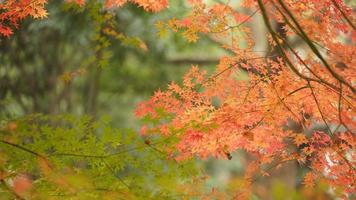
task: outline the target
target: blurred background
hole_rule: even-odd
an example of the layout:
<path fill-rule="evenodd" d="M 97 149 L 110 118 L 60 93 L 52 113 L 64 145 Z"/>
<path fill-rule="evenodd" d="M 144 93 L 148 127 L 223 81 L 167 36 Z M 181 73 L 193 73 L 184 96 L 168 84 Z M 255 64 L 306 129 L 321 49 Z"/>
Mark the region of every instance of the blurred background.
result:
<path fill-rule="evenodd" d="M 208 69 L 217 64 L 220 55 L 225 52 L 208 38 L 203 38 L 196 43 L 189 43 L 178 34 L 167 31 L 161 38 L 155 25 L 159 21 L 181 16 L 188 10 L 183 1 L 172 1 L 169 10 L 159 13 L 148 13 L 134 5 L 128 5 L 112 11 L 103 11 L 101 7 L 92 2 L 88 4 L 84 9 L 73 6 L 67 5 L 60 1 L 52 1 L 48 4 L 49 18 L 41 20 L 27 19 L 11 38 L 1 38 L 0 55 L 0 81 L 1 116 L 16 115 L 23 115 L 31 113 L 42 113 L 49 114 L 70 113 L 78 115 L 89 114 L 96 116 L 109 115 L 114 119 L 116 127 L 133 127 L 138 125 L 133 116 L 133 111 L 137 102 L 145 100 L 159 88 L 164 89 L 170 81 L 179 81 L 185 71 L 195 64 Z M 111 27 L 107 21 L 115 23 L 113 28 L 116 33 L 103 34 L 103 26 Z M 105 21 L 105 14 L 110 15 L 113 19 Z"/>

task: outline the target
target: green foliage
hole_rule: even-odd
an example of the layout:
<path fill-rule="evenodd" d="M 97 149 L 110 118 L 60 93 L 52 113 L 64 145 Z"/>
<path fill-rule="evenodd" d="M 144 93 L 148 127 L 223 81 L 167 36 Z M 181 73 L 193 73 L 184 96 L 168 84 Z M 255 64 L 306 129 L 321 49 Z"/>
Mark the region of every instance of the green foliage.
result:
<path fill-rule="evenodd" d="M 167 159 L 167 155 L 162 151 L 164 147 L 163 138 L 143 138 L 132 130 L 121 131 L 111 126 L 109 117 L 104 117 L 97 121 L 87 116 L 78 118 L 71 115 L 64 115 L 51 117 L 42 115 L 33 115 L 10 121 L 3 121 L 1 131 L 0 154 L 2 158 L 1 174 L 29 174 L 33 182 L 32 190 L 26 196 L 41 199 L 101 199 L 105 198 L 110 199 L 174 199 L 184 194 L 180 189 L 184 184 L 189 182 L 192 177 L 199 176 L 193 162 L 178 164 L 175 160 Z M 4 183 L 9 185 L 13 177 L 9 176 Z M 2 188 L 0 192 L 4 193 Z"/>

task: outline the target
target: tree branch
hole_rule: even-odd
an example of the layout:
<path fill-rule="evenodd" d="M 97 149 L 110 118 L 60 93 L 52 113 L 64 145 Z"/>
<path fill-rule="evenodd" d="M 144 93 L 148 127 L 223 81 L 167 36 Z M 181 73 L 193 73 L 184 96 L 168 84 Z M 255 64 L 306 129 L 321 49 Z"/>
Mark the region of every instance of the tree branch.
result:
<path fill-rule="evenodd" d="M 356 89 L 339 75 L 339 74 L 335 72 L 321 54 L 314 44 L 309 38 L 294 16 L 289 10 L 282 0 L 278 0 L 278 1 L 287 14 L 291 19 L 296 26 L 296 27 L 302 35 L 304 40 L 313 52 L 322 62 L 327 69 L 335 79 L 346 85 L 350 88 L 353 93 L 356 93 Z M 259 0 L 258 0 L 259 2 L 261 1 Z"/>

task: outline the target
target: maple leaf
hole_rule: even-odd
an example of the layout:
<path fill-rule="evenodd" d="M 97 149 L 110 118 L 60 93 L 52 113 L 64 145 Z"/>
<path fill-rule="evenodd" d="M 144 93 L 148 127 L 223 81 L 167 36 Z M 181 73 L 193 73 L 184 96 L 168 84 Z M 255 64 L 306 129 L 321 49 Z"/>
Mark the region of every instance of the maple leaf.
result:
<path fill-rule="evenodd" d="M 168 0 L 132 0 L 133 2 L 137 4 L 141 7 L 143 7 L 143 9 L 147 11 L 158 12 L 162 10 L 167 8 L 168 6 Z"/>
<path fill-rule="evenodd" d="M 302 150 L 304 154 L 309 155 L 310 155 L 314 152 L 314 148 L 312 147 L 304 147 L 306 148 L 302 148 L 304 149 Z"/>
<path fill-rule="evenodd" d="M 8 37 L 13 34 L 13 32 L 10 27 L 6 26 L 0 24 L 0 34 L 5 36 Z"/>
<path fill-rule="evenodd" d="M 306 144 L 308 141 L 305 135 L 303 134 L 296 134 L 296 136 L 294 138 L 294 143 L 298 146 L 303 145 L 301 144 Z"/>
<path fill-rule="evenodd" d="M 317 177 L 313 172 L 308 172 L 304 177 L 303 183 L 306 187 L 310 188 L 314 187 L 315 183 L 315 181 Z"/>
<path fill-rule="evenodd" d="M 34 9 L 34 10 L 31 14 L 35 19 L 38 18 L 46 18 L 48 15 L 47 9 L 46 11 L 44 8 L 39 7 L 39 8 Z"/>
<path fill-rule="evenodd" d="M 116 7 L 120 7 L 127 3 L 129 1 L 127 0 L 106 0 L 105 2 L 105 6 L 108 8 Z"/>

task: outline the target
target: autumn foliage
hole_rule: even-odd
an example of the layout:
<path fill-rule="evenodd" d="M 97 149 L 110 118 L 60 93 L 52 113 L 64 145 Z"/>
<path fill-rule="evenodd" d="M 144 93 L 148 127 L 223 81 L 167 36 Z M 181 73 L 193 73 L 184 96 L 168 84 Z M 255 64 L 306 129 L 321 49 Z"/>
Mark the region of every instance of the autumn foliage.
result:
<path fill-rule="evenodd" d="M 43 8 L 47 1 L 45 0 L 9 0 L 2 3 L 0 5 L 0 34 L 5 36 L 9 36 L 13 33 L 12 29 L 14 28 L 18 28 L 19 24 L 20 21 L 29 16 L 31 16 L 34 18 L 43 18 L 47 16 L 47 11 Z"/>
<path fill-rule="evenodd" d="M 209 6 L 201 1 L 191 1 L 192 11 L 187 17 L 179 20 L 173 19 L 166 24 L 174 30 L 182 32 L 184 37 L 193 42 L 197 40 L 200 34 L 210 35 L 233 55 L 221 58 L 214 74 L 210 75 L 195 66 L 184 76 L 182 86 L 172 82 L 166 91 L 157 91 L 150 100 L 138 106 L 136 113 L 138 117 L 154 122 L 143 127 L 143 134 L 160 134 L 166 137 L 178 138 L 176 145 L 167 147 L 175 159 L 182 160 L 198 156 L 203 159 L 211 156 L 229 159 L 230 152 L 241 149 L 255 156 L 256 160 L 252 163 L 245 178 L 248 185 L 252 183 L 257 173 L 266 173 L 262 170 L 269 165 L 281 165 L 287 162 L 295 161 L 311 170 L 305 177 L 305 184 L 310 187 L 318 180 L 325 180 L 333 187 L 342 188 L 345 193 L 355 193 L 355 137 L 354 132 L 356 127 L 354 102 L 355 94 L 355 33 L 355 13 L 341 1 L 328 0 L 320 1 L 259 1 L 244 1 L 241 7 L 254 11 L 251 16 L 242 14 L 227 4 L 214 4 Z M 262 16 L 268 31 L 267 35 L 270 51 L 262 54 L 253 50 L 256 45 L 249 22 L 254 14 Z M 303 43 L 303 50 L 293 47 L 290 42 L 295 39 Z M 241 73 L 248 73 L 248 81 L 239 79 Z M 276 23 L 281 25 L 281 31 L 277 31 L 272 25 Z M 314 130 L 316 124 L 322 125 L 325 130 Z M 289 123 L 297 124 L 298 129 L 290 129 Z M 246 44 L 241 47 L 241 40 Z M 228 42 L 222 39 L 231 38 Z"/>
<path fill-rule="evenodd" d="M 158 28 L 171 30 L 180 33 L 190 42 L 195 42 L 202 36 L 209 37 L 228 51 L 230 55 L 222 56 L 212 75 L 197 66 L 193 66 L 183 77 L 182 84 L 172 83 L 164 90 L 157 90 L 149 100 L 138 105 L 135 115 L 144 122 L 140 133 L 147 138 L 157 134 L 174 142 L 165 143 L 165 149 L 170 158 L 179 162 L 198 157 L 205 160 L 210 157 L 231 159 L 231 153 L 237 150 L 242 150 L 254 157 L 246 171 L 244 189 L 237 188 L 235 198 L 240 199 L 249 195 L 249 189 L 258 176 L 269 174 L 271 169 L 279 167 L 289 162 L 295 162 L 309 170 L 304 179 L 304 184 L 309 187 L 320 181 L 328 183 L 331 189 L 339 191 L 338 195 L 346 198 L 356 193 L 355 149 L 356 145 L 355 131 L 356 127 L 355 89 L 356 43 L 355 12 L 341 0 L 243 0 L 240 7 L 251 12 L 247 14 L 227 3 L 215 3 L 207 4 L 200 0 L 187 0 L 192 10 L 182 19 L 171 19 L 158 23 Z M 20 1 L 8 0 L 0 5 L 0 35 L 10 36 L 21 20 L 29 16 L 36 18 L 46 17 L 47 13 L 44 7 L 47 1 L 25 0 Z M 168 8 L 168 0 L 105 0 L 105 9 L 114 9 L 128 3 L 133 3 L 150 12 L 157 12 Z M 255 50 L 259 44 L 251 26 L 256 16 L 262 17 L 266 30 L 266 41 L 270 49 L 266 52 Z M 70 2 L 85 6 L 85 0 L 70 0 Z M 20 192 L 30 186 L 19 185 Z"/>
<path fill-rule="evenodd" d="M 13 29 L 18 27 L 20 21 L 30 16 L 34 18 L 42 18 L 47 17 L 48 14 L 45 8 L 45 4 L 47 3 L 47 0 L 6 0 L 5 2 L 0 4 L 0 11 L 1 9 L 0 18 L 0 34 L 5 36 L 9 36 L 13 33 Z M 152 12 L 157 12 L 168 7 L 168 0 L 157 0 L 153 1 L 147 0 L 105 0 L 105 7 L 107 8 L 120 7 L 129 2 L 134 3 L 141 7 L 147 11 Z M 84 6 L 86 2 L 83 0 L 64 0 L 70 3 L 74 3 L 80 6 Z"/>

